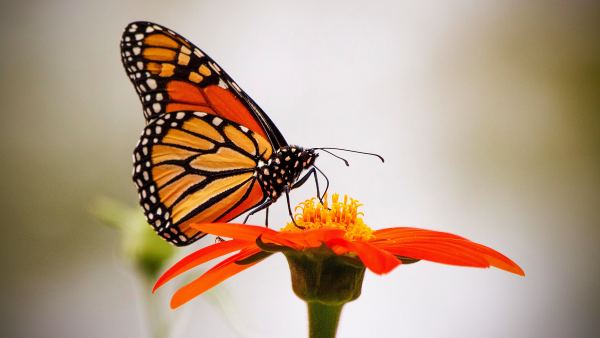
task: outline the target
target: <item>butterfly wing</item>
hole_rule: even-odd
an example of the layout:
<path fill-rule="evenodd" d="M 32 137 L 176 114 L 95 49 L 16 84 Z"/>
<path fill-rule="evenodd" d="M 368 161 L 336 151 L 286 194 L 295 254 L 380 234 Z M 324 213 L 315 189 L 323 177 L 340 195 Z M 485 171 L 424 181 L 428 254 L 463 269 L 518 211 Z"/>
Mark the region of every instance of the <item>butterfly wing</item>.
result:
<path fill-rule="evenodd" d="M 258 161 L 265 161 L 271 156 L 272 150 L 271 144 L 260 134 L 237 123 L 205 112 L 183 111 L 176 111 L 155 117 L 145 128 L 134 152 L 134 172 L 133 177 L 138 189 L 141 204 L 148 220 L 157 232 L 167 240 L 177 245 L 187 245 L 205 235 L 189 226 L 195 222 L 226 222 L 236 217 L 265 200 L 265 196 L 254 174 Z"/>
<path fill-rule="evenodd" d="M 248 128 L 269 141 L 274 149 L 287 145 L 283 136 L 270 119 L 252 99 L 243 91 L 219 65 L 201 50 L 180 35 L 160 25 L 148 22 L 135 22 L 128 25 L 123 34 L 121 44 L 121 58 L 127 73 L 140 97 L 144 110 L 144 114 L 148 122 L 160 116 L 183 110 L 195 110 L 218 116 Z"/>

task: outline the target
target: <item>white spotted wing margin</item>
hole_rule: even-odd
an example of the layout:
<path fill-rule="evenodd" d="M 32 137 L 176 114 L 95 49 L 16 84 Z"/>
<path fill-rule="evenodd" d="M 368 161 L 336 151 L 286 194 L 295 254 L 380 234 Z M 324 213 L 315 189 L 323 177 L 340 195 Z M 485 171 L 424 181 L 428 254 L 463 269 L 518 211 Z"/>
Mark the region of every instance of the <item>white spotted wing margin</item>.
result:
<path fill-rule="evenodd" d="M 257 181 L 255 170 L 259 161 L 265 161 L 271 156 L 272 150 L 270 143 L 259 135 L 231 121 L 202 112 L 180 111 L 166 114 L 155 119 L 146 126 L 134 151 L 134 164 L 133 179 L 138 189 L 140 201 L 147 219 L 157 233 L 168 241 L 178 246 L 188 245 L 205 235 L 190 226 L 194 223 L 217 222 L 227 222 L 247 210 L 265 201 L 265 196 Z"/>
<path fill-rule="evenodd" d="M 216 84 L 229 90 L 251 113 L 265 131 L 273 148 L 278 149 L 288 143 L 273 122 L 252 98 L 207 54 L 184 37 L 165 27 L 151 22 L 138 21 L 131 23 L 125 28 L 121 40 L 121 60 L 128 76 L 137 92 L 143 107 L 143 111 L 147 122 L 166 113 L 169 103 L 190 103 L 184 101 L 174 100 L 167 89 L 167 84 L 172 80 L 184 81 L 199 87 L 205 87 L 212 84 Z M 152 61 L 145 57 L 146 53 L 152 54 L 150 50 L 156 50 L 157 46 L 167 53 L 161 56 L 168 57 L 168 52 L 173 54 L 171 58 L 159 61 Z M 190 78 L 190 73 L 202 73 L 201 81 Z M 158 39 L 161 35 L 168 39 Z M 201 71 L 202 67 L 210 72 Z"/>

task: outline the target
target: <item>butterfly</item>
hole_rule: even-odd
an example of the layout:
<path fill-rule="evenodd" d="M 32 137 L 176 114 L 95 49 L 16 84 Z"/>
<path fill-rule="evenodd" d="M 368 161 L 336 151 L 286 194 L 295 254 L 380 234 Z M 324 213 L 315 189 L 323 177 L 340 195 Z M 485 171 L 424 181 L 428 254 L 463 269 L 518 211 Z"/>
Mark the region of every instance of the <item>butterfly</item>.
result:
<path fill-rule="evenodd" d="M 142 103 L 146 124 L 134 153 L 133 179 L 138 189 L 140 202 L 148 221 L 160 236 L 178 246 L 188 245 L 205 235 L 190 225 L 199 222 L 227 222 L 250 210 L 246 217 L 266 208 L 268 221 L 268 207 L 285 193 L 290 214 L 289 191 L 300 186 L 313 175 L 319 197 L 318 172 L 328 179 L 314 164 L 318 154 L 315 150 L 323 150 L 337 157 L 328 150 L 341 148 L 318 148 L 306 149 L 288 143 L 272 121 L 263 111 L 216 62 L 188 40 L 169 29 L 151 22 L 133 22 L 126 27 L 121 39 L 121 56 L 123 65 Z"/>
<path fill-rule="evenodd" d="M 147 124 L 134 151 L 134 166 L 133 179 L 138 189 L 140 201 L 147 219 L 161 237 L 178 246 L 189 244 L 205 235 L 189 226 L 196 222 L 227 222 L 252 209 L 256 211 L 267 208 L 283 194 L 305 182 L 312 175 L 317 176 L 313 165 L 318 154 L 314 150 L 289 145 L 272 121 L 250 97 L 212 59 L 182 36 L 160 25 L 148 22 L 133 22 L 126 27 L 121 40 L 121 56 L 124 67 L 140 98 Z M 309 169 L 304 178 L 299 179 L 302 171 Z"/>

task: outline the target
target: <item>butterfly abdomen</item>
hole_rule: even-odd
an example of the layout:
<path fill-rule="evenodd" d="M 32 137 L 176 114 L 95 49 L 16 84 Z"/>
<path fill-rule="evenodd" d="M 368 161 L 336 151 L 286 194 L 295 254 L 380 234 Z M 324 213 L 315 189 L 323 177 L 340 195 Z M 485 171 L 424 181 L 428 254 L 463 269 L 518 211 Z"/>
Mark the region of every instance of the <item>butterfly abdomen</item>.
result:
<path fill-rule="evenodd" d="M 283 147 L 279 149 L 270 157 L 268 161 L 257 167 L 257 177 L 264 192 L 272 201 L 277 200 L 286 187 L 290 188 L 299 177 L 303 170 L 306 169 L 314 163 L 314 159 L 317 155 L 310 149 L 306 150 L 298 146 L 291 145 Z"/>

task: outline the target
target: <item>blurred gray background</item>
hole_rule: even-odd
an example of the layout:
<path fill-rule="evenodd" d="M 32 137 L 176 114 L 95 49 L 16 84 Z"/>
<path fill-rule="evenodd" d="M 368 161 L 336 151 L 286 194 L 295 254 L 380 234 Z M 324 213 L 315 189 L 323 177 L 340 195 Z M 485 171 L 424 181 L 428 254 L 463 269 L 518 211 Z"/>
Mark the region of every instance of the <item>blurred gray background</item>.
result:
<path fill-rule="evenodd" d="M 119 38 L 125 25 L 134 20 L 153 20 L 181 33 L 211 55 L 264 108 L 290 142 L 306 146 L 336 146 L 379 152 L 387 158 L 384 165 L 365 157 L 349 156 L 351 168 L 324 154 L 318 160 L 332 181 L 332 190 L 350 194 L 364 203 L 365 221 L 374 228 L 408 225 L 454 232 L 497 249 L 518 262 L 528 274 L 524 279 L 501 271 L 458 268 L 425 263 L 402 267 L 387 276 L 366 275 L 362 297 L 344 308 L 338 337 L 491 337 L 599 337 L 600 239 L 600 6 L 595 1 L 363 1 L 62 1 L 3 1 L 0 9 L 2 122 L 0 127 L 2 235 L 1 257 L 5 261 L 1 280 L 0 337 L 149 337 L 143 299 L 149 293 L 120 254 L 118 232 L 103 226 L 90 213 L 90 206 L 98 196 L 108 196 L 133 206 L 138 202 L 131 178 L 131 152 L 144 125 L 139 101 L 119 62 Z M 286 262 L 280 254 L 218 286 L 227 297 L 219 306 L 202 296 L 174 312 L 172 337 L 303 337 L 307 336 L 305 305 L 292 294 Z M 271 224 L 288 222 L 283 201 L 272 209 Z M 292 194 L 294 204 L 313 195 L 314 189 L 309 185 Z M 172 289 L 166 288 L 156 295 L 166 309 Z M 209 238 L 194 247 L 213 243 Z"/>

